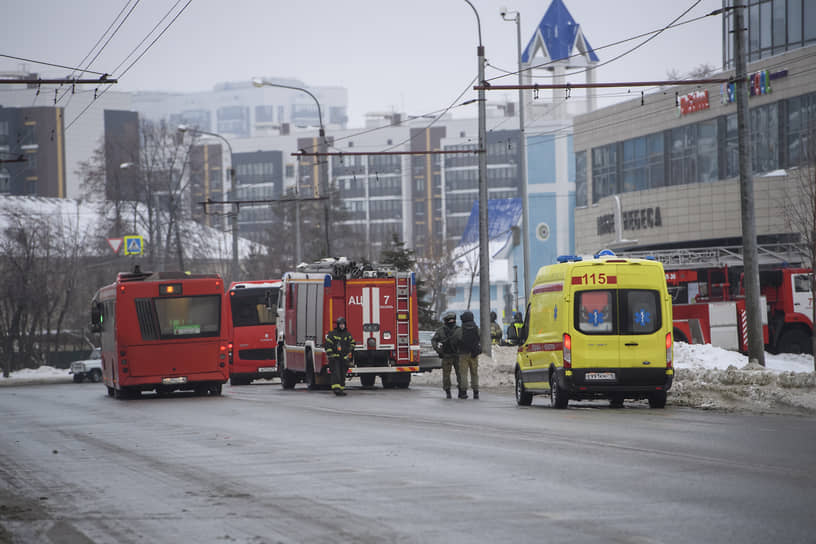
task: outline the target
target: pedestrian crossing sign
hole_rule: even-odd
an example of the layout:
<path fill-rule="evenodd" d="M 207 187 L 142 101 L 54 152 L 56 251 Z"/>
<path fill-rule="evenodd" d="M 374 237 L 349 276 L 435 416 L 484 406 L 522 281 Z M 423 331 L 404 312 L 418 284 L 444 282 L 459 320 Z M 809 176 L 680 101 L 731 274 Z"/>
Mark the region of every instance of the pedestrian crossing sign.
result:
<path fill-rule="evenodd" d="M 124 241 L 125 255 L 142 255 L 144 251 L 144 244 L 143 237 L 139 235 L 132 235 L 130 236 L 125 236 Z"/>

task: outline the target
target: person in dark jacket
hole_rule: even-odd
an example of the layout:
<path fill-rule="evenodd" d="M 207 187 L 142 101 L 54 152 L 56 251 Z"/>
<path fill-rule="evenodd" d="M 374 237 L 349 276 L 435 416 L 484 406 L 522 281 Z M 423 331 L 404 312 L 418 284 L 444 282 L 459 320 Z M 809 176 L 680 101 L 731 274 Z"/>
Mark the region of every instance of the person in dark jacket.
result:
<path fill-rule="evenodd" d="M 348 368 L 348 364 L 352 359 L 355 346 L 355 342 L 352 336 L 346 328 L 346 320 L 342 317 L 337 318 L 335 328 L 326 334 L 324 345 L 329 360 L 332 380 L 332 389 L 336 396 L 346 396 L 344 389 L 346 373 Z"/>
<path fill-rule="evenodd" d="M 442 375 L 443 389 L 448 399 L 452 398 L 450 390 L 451 388 L 451 369 L 455 370 L 457 385 L 461 384 L 461 379 L 459 365 L 459 350 L 454 339 L 456 332 L 459 328 L 456 324 L 456 315 L 452 312 L 448 312 L 443 317 L 443 325 L 437 329 L 431 340 L 432 346 L 442 360 Z"/>
<path fill-rule="evenodd" d="M 478 355 L 482 352 L 479 327 L 475 324 L 473 313 L 469 311 L 464 311 L 461 316 L 461 320 L 462 324 L 456 336 L 457 343 L 459 347 L 459 361 L 461 381 L 459 383 L 459 399 L 467 399 L 468 379 L 468 373 L 470 373 L 470 381 L 474 399 L 479 399 Z"/>

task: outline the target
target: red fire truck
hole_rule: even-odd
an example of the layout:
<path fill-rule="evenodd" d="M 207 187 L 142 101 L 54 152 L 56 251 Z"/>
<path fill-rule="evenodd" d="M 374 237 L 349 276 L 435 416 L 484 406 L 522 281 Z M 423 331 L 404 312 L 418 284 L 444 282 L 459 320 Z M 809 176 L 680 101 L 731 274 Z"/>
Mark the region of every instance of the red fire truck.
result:
<path fill-rule="evenodd" d="M 741 270 L 724 266 L 699 270 L 679 269 L 666 272 L 667 283 L 674 296 L 673 308 L 675 329 L 675 339 L 692 343 L 706 343 L 740 351 L 747 352 L 747 320 Z M 764 342 L 769 352 L 810 353 L 811 349 L 813 299 L 810 284 L 812 270 L 803 268 L 775 268 L 760 271 L 760 291 L 761 295 Z"/>
<path fill-rule="evenodd" d="M 373 386 L 378 375 L 384 388 L 407 388 L 411 380 L 411 372 L 420 372 L 416 283 L 413 273 L 358 265 L 344 259 L 325 259 L 319 262 L 298 267 L 297 271 L 285 274 L 278 307 L 279 316 L 283 318 L 279 325 L 278 364 L 282 388 L 290 389 L 303 380 L 311 390 L 330 384 L 329 365 L 324 346 L 325 335 L 332 329 L 337 318 L 344 317 L 357 346 L 346 377 L 359 377 L 364 388 Z"/>
<path fill-rule="evenodd" d="M 137 266 L 133 273 L 119 273 L 115 282 L 99 289 L 92 300 L 91 315 L 91 331 L 100 334 L 102 350 L 102 375 L 110 397 L 125 398 L 139 395 L 143 391 L 155 390 L 160 395 L 176 390 L 192 390 L 201 395 L 209 394 L 220 395 L 224 384 L 230 376 L 227 361 L 227 338 L 223 335 L 227 328 L 225 314 L 222 310 L 223 280 L 216 274 L 191 275 L 180 272 L 141 272 Z"/>
<path fill-rule="evenodd" d="M 233 282 L 225 295 L 225 311 L 227 315 L 229 346 L 229 371 L 231 386 L 246 385 L 256 379 L 266 379 L 278 376 L 276 357 L 277 346 L 276 307 L 281 280 L 261 280 L 255 281 Z"/>

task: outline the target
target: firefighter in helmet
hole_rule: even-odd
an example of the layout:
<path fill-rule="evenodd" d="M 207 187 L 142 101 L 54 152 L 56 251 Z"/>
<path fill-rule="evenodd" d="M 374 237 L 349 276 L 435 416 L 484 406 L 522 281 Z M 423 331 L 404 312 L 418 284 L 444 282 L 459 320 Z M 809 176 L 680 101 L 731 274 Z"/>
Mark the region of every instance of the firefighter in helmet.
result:
<path fill-rule="evenodd" d="M 503 335 L 501 327 L 497 322 L 497 315 L 495 311 L 490 311 L 490 333 L 493 346 L 494 345 L 500 345 L 502 342 L 502 337 Z"/>
<path fill-rule="evenodd" d="M 345 383 L 345 379 L 349 363 L 352 359 L 355 346 L 355 342 L 352 336 L 348 331 L 346 327 L 346 321 L 344 317 L 338 317 L 336 321 L 335 328 L 327 333 L 324 344 L 327 355 L 329 359 L 332 381 L 332 389 L 336 396 L 342 396 L 346 395 L 344 389 Z"/>

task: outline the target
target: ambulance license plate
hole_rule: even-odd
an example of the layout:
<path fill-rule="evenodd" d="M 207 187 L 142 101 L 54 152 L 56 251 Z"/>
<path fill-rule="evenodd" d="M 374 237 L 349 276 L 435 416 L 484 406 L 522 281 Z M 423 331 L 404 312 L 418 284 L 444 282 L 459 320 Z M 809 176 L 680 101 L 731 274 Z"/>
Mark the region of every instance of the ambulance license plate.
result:
<path fill-rule="evenodd" d="M 585 374 L 585 381 L 613 381 L 617 378 L 614 372 L 589 372 Z"/>

